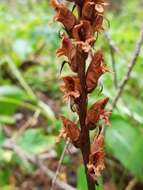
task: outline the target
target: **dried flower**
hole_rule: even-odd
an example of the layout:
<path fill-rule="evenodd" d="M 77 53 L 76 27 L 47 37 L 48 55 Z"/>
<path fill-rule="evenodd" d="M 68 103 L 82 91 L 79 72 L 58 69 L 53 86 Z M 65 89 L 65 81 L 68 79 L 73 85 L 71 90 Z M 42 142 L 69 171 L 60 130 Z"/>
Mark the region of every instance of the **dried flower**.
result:
<path fill-rule="evenodd" d="M 103 74 L 108 71 L 110 70 L 106 67 L 108 66 L 105 66 L 104 62 L 103 53 L 101 51 L 97 51 L 92 58 L 92 60 L 89 67 L 88 66 L 86 81 L 87 89 L 88 93 L 92 92 L 96 87 L 98 83 L 98 81 L 102 74 Z"/>
<path fill-rule="evenodd" d="M 64 83 L 65 84 L 61 86 L 61 90 L 63 91 L 65 95 L 64 98 L 65 100 L 70 98 L 71 97 L 75 98 L 75 99 L 79 97 L 81 92 L 81 87 L 79 78 L 76 76 L 66 76 L 68 77 L 63 77 Z"/>
<path fill-rule="evenodd" d="M 57 56 L 65 56 L 69 65 L 71 69 L 75 75 L 63 77 L 64 84 L 61 87 L 61 89 L 64 94 L 64 99 L 70 100 L 71 110 L 77 113 L 79 120 L 80 128 L 78 128 L 77 124 L 62 116 L 63 127 L 62 128 L 59 136 L 65 138 L 70 138 L 71 142 L 77 147 L 81 149 L 82 154 L 87 178 L 88 186 L 88 190 L 94 190 L 97 176 L 99 176 L 104 168 L 104 140 L 102 124 L 103 125 L 109 124 L 109 118 L 110 112 L 104 109 L 109 99 L 107 97 L 95 102 L 91 107 L 92 108 L 87 109 L 88 95 L 97 87 L 99 79 L 106 72 L 110 70 L 107 67 L 104 62 L 104 58 L 103 54 L 101 50 L 93 53 L 93 47 L 95 43 L 95 39 L 94 34 L 103 31 L 103 26 L 105 7 L 107 5 L 104 0 L 67 0 L 73 2 L 77 9 L 78 13 L 77 17 L 67 8 L 61 3 L 57 0 L 50 0 L 57 13 L 54 20 L 60 21 L 64 25 L 66 32 L 62 36 L 62 45 L 57 51 Z M 100 132 L 94 139 L 92 144 L 90 144 L 89 130 L 94 129 L 98 128 Z M 86 70 L 86 61 L 88 57 L 91 57 L 91 62 Z M 100 130 L 102 127 L 102 133 Z"/>
<path fill-rule="evenodd" d="M 61 119 L 63 123 L 63 127 L 61 129 L 59 136 L 59 138 L 63 138 L 65 139 L 70 138 L 70 139 L 75 146 L 78 147 L 79 147 L 80 143 L 79 141 L 80 135 L 80 130 L 75 123 L 71 121 L 63 116 L 61 116 Z"/>
<path fill-rule="evenodd" d="M 105 111 L 105 107 L 109 100 L 109 98 L 107 97 L 98 101 L 94 104 L 91 107 L 88 111 L 87 113 L 86 122 L 86 126 L 90 129 L 94 129 L 96 126 L 99 120 L 100 119 L 104 119 L 106 123 L 107 123 L 109 115 L 108 112 Z"/>
<path fill-rule="evenodd" d="M 105 168 L 104 161 L 105 154 L 104 149 L 104 137 L 102 133 L 97 136 L 95 136 L 94 140 L 91 146 L 91 153 L 89 157 L 89 163 L 87 165 L 88 171 L 90 175 L 95 179 L 93 180 L 97 180 L 97 177 L 101 175 L 101 171 Z"/>
<path fill-rule="evenodd" d="M 67 8 L 66 7 L 64 4 L 58 2 L 58 0 L 51 0 L 51 3 L 57 12 L 57 14 L 54 18 L 55 21 L 59 21 L 59 22 L 63 23 L 63 26 L 64 24 L 66 30 L 69 31 L 72 29 L 77 22 L 76 18 L 71 11 Z"/>
<path fill-rule="evenodd" d="M 94 32 L 101 32 L 99 31 L 103 30 L 103 19 L 104 21 L 103 17 L 105 8 L 105 6 L 108 4 L 106 3 L 102 0 L 95 1 L 93 0 L 89 0 L 85 1 L 85 2 L 83 6 L 82 13 L 82 18 L 85 19 L 89 20 L 90 21 L 93 28 Z"/>

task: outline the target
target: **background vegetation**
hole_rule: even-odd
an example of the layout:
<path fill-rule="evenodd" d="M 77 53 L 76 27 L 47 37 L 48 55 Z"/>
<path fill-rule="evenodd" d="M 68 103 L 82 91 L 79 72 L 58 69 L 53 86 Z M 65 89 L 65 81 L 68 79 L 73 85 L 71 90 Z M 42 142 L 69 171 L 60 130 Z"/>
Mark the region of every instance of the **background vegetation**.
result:
<path fill-rule="evenodd" d="M 53 22 L 53 18 L 54 12 L 46 0 L 23 0 L 1 0 L 0 3 L 0 156 L 0 189 L 5 190 L 25 189 L 27 190 L 50 189 L 51 182 L 50 177 L 45 174 L 39 165 L 35 164 L 27 155 L 42 160 L 43 165 L 55 172 L 64 146 L 64 141 L 56 145 L 56 140 L 61 124 L 57 117 L 63 113 L 69 117 L 73 115 L 62 100 L 62 95 L 59 88 L 61 82 L 60 79 L 59 69 L 63 59 L 57 58 L 55 52 L 59 45 L 59 39 L 58 35 L 61 25 Z M 143 189 L 143 76 L 143 47 L 138 59 L 128 82 L 113 114 L 111 118 L 111 127 L 107 127 L 106 134 L 106 169 L 99 181 L 99 185 L 98 189 L 118 190 L 127 189 L 131 183 L 136 190 Z M 105 26 L 112 41 L 117 50 L 114 54 L 117 79 L 118 84 L 120 82 L 128 69 L 128 65 L 134 53 L 136 44 L 140 31 L 141 23 L 143 19 L 143 1 L 133 1 L 112 0 L 108 9 L 106 16 L 110 22 L 110 29 L 106 21 Z M 70 154 L 66 153 L 59 176 L 61 180 L 76 187 L 79 190 L 86 190 L 86 185 L 84 182 L 84 173 L 79 152 L 70 146 Z M 110 103 L 111 103 L 117 91 L 115 86 L 114 73 L 109 73 L 102 78 L 100 87 L 95 91 L 90 99 L 90 104 L 96 101 L 101 95 L 110 97 Z M 101 48 L 105 52 L 106 62 L 112 68 L 112 60 L 109 43 L 107 36 L 102 34 L 98 38 L 98 47 L 95 49 Z M 66 65 L 61 75 L 66 75 L 69 71 Z M 103 89 L 101 93 L 102 84 L 104 84 Z"/>

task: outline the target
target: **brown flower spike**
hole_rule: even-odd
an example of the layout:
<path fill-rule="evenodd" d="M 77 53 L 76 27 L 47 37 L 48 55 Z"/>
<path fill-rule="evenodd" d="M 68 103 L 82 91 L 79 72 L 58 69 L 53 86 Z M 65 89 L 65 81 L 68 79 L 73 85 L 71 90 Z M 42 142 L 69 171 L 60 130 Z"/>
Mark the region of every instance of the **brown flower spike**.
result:
<path fill-rule="evenodd" d="M 104 125 L 109 124 L 109 118 L 110 112 L 104 109 L 110 98 L 106 97 L 97 101 L 88 109 L 88 98 L 90 93 L 95 90 L 98 85 L 99 80 L 103 74 L 109 70 L 105 64 L 104 60 L 104 56 L 102 50 L 98 50 L 93 53 L 93 47 L 96 41 L 95 38 L 95 34 L 103 31 L 104 14 L 107 3 L 103 0 L 67 0 L 74 3 L 77 9 L 78 17 L 62 3 L 57 0 L 51 0 L 51 3 L 57 13 L 54 19 L 62 23 L 65 29 L 65 33 L 62 34 L 61 47 L 57 51 L 57 56 L 64 56 L 72 71 L 75 75 L 67 76 L 63 77 L 63 84 L 61 87 L 61 89 L 64 94 L 64 99 L 70 101 L 71 105 L 71 109 L 76 112 L 79 119 L 79 128 L 77 124 L 71 121 L 63 116 L 61 118 L 63 125 L 59 137 L 65 139 L 69 138 L 72 143 L 81 150 L 82 155 L 85 168 L 86 175 L 88 187 L 88 190 L 95 190 L 95 186 L 98 176 L 101 175 L 101 172 L 104 168 L 104 158 L 105 154 L 104 149 L 104 137 L 103 133 Z M 89 132 L 96 128 L 99 132 L 91 143 L 90 138 Z M 88 67 L 86 66 L 88 57 L 91 61 Z"/>

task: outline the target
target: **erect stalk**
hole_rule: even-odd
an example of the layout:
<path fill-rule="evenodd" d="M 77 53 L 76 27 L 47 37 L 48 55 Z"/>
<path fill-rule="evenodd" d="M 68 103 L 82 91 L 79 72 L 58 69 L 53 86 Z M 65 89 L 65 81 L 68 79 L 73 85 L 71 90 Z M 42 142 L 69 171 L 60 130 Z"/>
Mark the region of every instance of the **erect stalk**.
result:
<path fill-rule="evenodd" d="M 80 61 L 77 63 L 81 65 L 80 66 L 78 70 L 78 77 L 80 78 L 81 88 L 81 95 L 79 101 L 79 108 L 80 106 L 79 113 L 79 118 L 81 130 L 81 137 L 80 135 L 81 143 L 81 149 L 83 160 L 86 176 L 87 183 L 88 187 L 88 190 L 95 190 L 95 182 L 91 176 L 89 174 L 87 169 L 87 165 L 89 161 L 90 149 L 90 143 L 89 130 L 90 129 L 86 128 L 85 122 L 87 110 L 88 99 L 86 89 L 86 78 L 85 73 L 86 59 L 86 55 L 83 56 L 82 52 L 79 57 L 81 58 L 76 60 Z"/>
<path fill-rule="evenodd" d="M 101 126 L 99 120 L 103 120 L 104 124 L 108 123 L 108 114 L 104 109 L 109 99 L 108 97 L 95 102 L 87 111 L 88 99 L 88 95 L 97 87 L 99 78 L 108 70 L 104 64 L 104 57 L 101 49 L 93 53 L 92 48 L 95 43 L 94 34 L 99 32 L 103 30 L 104 13 L 105 5 L 104 0 L 97 1 L 93 0 L 70 0 L 77 7 L 78 13 L 78 18 L 74 13 L 68 9 L 64 3 L 61 3 L 57 0 L 50 0 L 57 13 L 54 20 L 61 22 L 65 28 L 66 32 L 61 35 L 62 41 L 62 45 L 57 51 L 58 56 L 64 56 L 68 59 L 68 63 L 71 69 L 75 74 L 70 76 L 63 77 L 64 85 L 61 86 L 61 89 L 64 93 L 64 99 L 71 99 L 71 107 L 72 111 L 76 111 L 79 118 L 80 127 L 81 129 L 78 128 L 78 124 L 68 119 L 63 116 L 61 117 L 63 124 L 59 137 L 65 138 L 69 138 L 75 147 L 80 148 L 82 154 L 85 170 L 88 187 L 88 190 L 95 190 L 96 179 L 101 173 L 104 168 L 104 135 L 101 129 L 105 126 Z M 90 139 L 89 130 L 94 130 L 92 129 L 99 128 L 99 134 L 95 136 L 91 144 Z M 86 72 L 86 61 L 88 56 L 92 58 Z"/>

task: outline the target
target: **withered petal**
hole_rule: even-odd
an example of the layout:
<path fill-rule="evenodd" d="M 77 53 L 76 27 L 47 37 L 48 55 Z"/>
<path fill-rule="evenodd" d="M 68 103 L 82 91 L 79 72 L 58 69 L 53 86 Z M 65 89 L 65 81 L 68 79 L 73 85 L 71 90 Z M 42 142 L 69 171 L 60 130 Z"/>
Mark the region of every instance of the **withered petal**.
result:
<path fill-rule="evenodd" d="M 81 88 L 80 79 L 76 76 L 66 76 L 68 77 L 63 77 L 64 82 L 64 86 L 63 84 L 61 90 L 64 92 L 65 96 L 66 97 L 70 97 L 68 98 L 72 97 L 75 98 L 75 99 L 79 97 L 81 92 Z"/>
<path fill-rule="evenodd" d="M 72 31 L 73 38 L 77 40 L 78 41 L 84 41 L 84 42 L 89 39 L 93 37 L 93 32 L 90 22 L 86 20 L 81 20 L 80 24 L 75 25 Z"/>
<path fill-rule="evenodd" d="M 74 145 L 78 146 L 79 144 L 80 130 L 75 123 L 68 119 L 63 116 L 61 116 L 62 124 L 63 122 L 63 127 L 62 131 L 64 135 L 64 137 L 66 133 L 66 138 L 70 138 L 70 139 L 73 143 Z"/>
<path fill-rule="evenodd" d="M 94 104 L 93 104 L 89 110 L 88 109 L 86 120 L 86 125 L 90 130 L 90 128 L 92 129 L 95 125 L 96 127 L 96 124 L 103 115 L 103 110 L 105 114 L 104 108 L 105 109 L 106 104 L 108 103 L 109 99 L 110 98 L 106 97 L 98 101 Z M 106 118 L 107 120 L 107 117 Z"/>
<path fill-rule="evenodd" d="M 51 3 L 55 9 L 57 13 L 58 14 L 54 17 L 55 21 L 59 21 L 60 22 L 65 26 L 66 30 L 70 31 L 74 26 L 77 22 L 77 19 L 76 18 L 70 10 L 62 3 L 60 3 L 56 0 L 51 0 Z"/>
<path fill-rule="evenodd" d="M 104 137 L 102 133 L 97 136 L 96 135 L 91 146 L 91 153 L 89 157 L 89 163 L 87 165 L 88 171 L 91 176 L 95 179 L 97 179 L 95 178 L 101 175 L 101 171 L 105 168 L 104 161 L 105 157 L 104 146 Z"/>
<path fill-rule="evenodd" d="M 104 63 L 104 59 L 103 55 L 101 51 L 97 51 L 93 57 L 87 71 L 86 78 L 87 92 L 89 93 L 91 92 L 97 87 L 98 81 L 101 75 L 106 71 L 105 68 Z"/>

